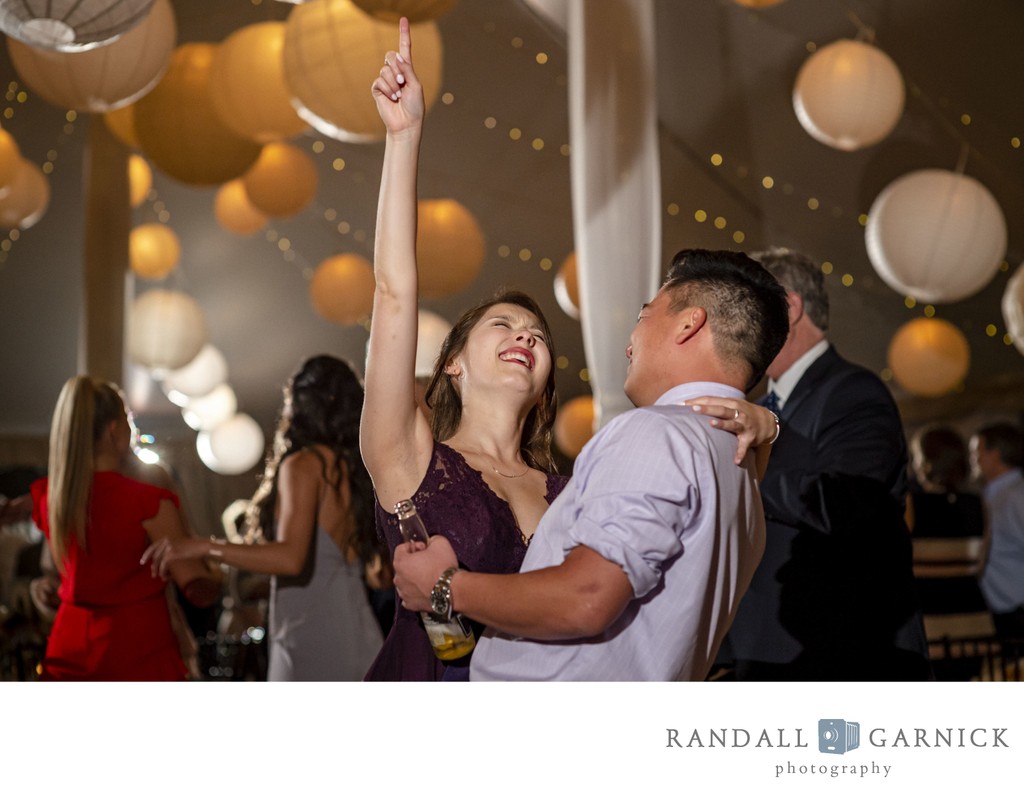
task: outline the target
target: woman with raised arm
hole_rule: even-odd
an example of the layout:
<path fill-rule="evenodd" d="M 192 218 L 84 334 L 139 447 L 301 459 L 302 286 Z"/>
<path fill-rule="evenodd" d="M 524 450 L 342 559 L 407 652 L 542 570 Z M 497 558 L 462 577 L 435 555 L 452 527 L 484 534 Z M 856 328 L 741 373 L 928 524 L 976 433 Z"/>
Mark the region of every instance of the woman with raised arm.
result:
<path fill-rule="evenodd" d="M 162 540 L 142 557 L 161 575 L 169 564 L 184 558 L 208 558 L 247 571 L 272 575 L 269 617 L 269 681 L 358 681 L 380 648 L 383 636 L 369 603 L 364 582 L 367 567 L 379 562 L 379 546 L 375 538 L 371 483 L 359 453 L 358 434 L 364 389 L 350 364 L 334 356 L 320 355 L 307 359 L 286 384 L 272 452 L 247 516 L 247 536 L 260 542 L 239 544 L 213 539 Z"/>
<path fill-rule="evenodd" d="M 43 680 L 170 681 L 187 679 L 187 671 L 173 627 L 165 582 L 138 564 L 146 545 L 165 536 L 184 537 L 185 529 L 175 493 L 131 478 L 124 473 L 131 454 L 132 427 L 120 392 L 112 383 L 81 375 L 65 383 L 56 405 L 50 434 L 49 477 L 33 484 L 34 520 L 46 536 L 60 576 L 60 603 L 48 640 L 41 676 Z M 169 566 L 168 573 L 190 601 L 201 606 L 211 605 L 220 594 L 220 575 L 199 561 L 182 561 Z"/>
<path fill-rule="evenodd" d="M 374 261 L 376 284 L 366 370 L 366 396 L 361 429 L 362 455 L 375 485 L 378 531 L 392 551 L 402 540 L 394 512 L 398 502 L 411 498 L 429 533 L 448 536 L 461 565 L 469 570 L 497 573 L 518 572 L 535 526 L 568 480 L 557 474 L 550 447 L 556 406 L 550 329 L 538 305 L 526 294 L 504 291 L 465 312 L 445 339 L 426 393 L 431 422 L 416 405 L 414 373 L 418 311 L 416 249 L 417 173 L 425 107 L 421 85 L 416 75 L 408 21 L 400 21 L 398 51 L 389 51 L 371 90 L 387 132 L 377 217 Z M 469 655 L 445 664 L 436 657 L 417 614 L 397 608 L 395 622 L 366 678 L 370 680 L 468 679 Z"/>

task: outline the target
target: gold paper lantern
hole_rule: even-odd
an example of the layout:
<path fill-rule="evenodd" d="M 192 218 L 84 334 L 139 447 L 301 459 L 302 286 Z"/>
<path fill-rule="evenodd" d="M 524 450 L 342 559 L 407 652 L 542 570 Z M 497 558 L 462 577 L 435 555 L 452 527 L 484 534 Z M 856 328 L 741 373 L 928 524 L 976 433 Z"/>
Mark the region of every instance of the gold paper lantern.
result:
<path fill-rule="evenodd" d="M 354 254 L 339 254 L 326 259 L 317 267 L 310 285 L 310 296 L 314 310 L 325 319 L 343 325 L 354 325 L 367 318 L 372 310 L 375 283 L 372 265 L 366 259 Z"/>
<path fill-rule="evenodd" d="M 316 195 L 318 179 L 316 167 L 311 159 L 302 149 L 283 143 L 272 143 L 265 146 L 256 162 L 241 179 L 249 200 L 254 207 L 272 217 L 286 218 L 297 214 L 311 203 Z"/>
<path fill-rule="evenodd" d="M 587 395 L 572 399 L 559 407 L 554 426 L 554 437 L 556 445 L 565 456 L 571 459 L 576 457 L 594 433 L 595 408 L 592 396 Z"/>
<path fill-rule="evenodd" d="M 221 123 L 208 92 L 209 74 L 217 46 L 209 43 L 188 43 L 175 49 L 166 74 L 151 92 L 135 103 L 135 128 L 143 150 L 155 166 L 182 183 L 202 186 L 217 185 L 243 175 L 258 158 L 262 146 L 237 135 Z"/>
<path fill-rule="evenodd" d="M 160 279 L 169 274 L 178 263 L 181 252 L 180 240 L 173 230 L 165 225 L 157 223 L 149 223 L 134 227 L 129 234 L 129 266 L 138 276 L 150 279 Z"/>
<path fill-rule="evenodd" d="M 895 379 L 904 389 L 913 394 L 929 397 L 941 396 L 953 390 L 964 381 L 969 368 L 970 356 L 968 343 L 961 330 L 948 321 L 938 318 L 917 318 L 905 324 L 896 332 L 889 346 L 888 363 Z"/>
<path fill-rule="evenodd" d="M 248 25 L 234 32 L 219 46 L 211 67 L 209 89 L 215 111 L 223 123 L 238 135 L 262 143 L 287 139 L 303 132 L 307 125 L 297 114 L 291 102 L 291 94 L 285 83 L 282 58 L 285 34 L 285 23 L 272 21 Z"/>
<path fill-rule="evenodd" d="M 184 293 L 162 289 L 154 289 L 144 293 L 134 300 L 129 313 L 126 337 L 129 355 L 134 362 L 149 368 L 171 370 L 185 366 L 195 358 L 207 341 L 206 323 L 201 309 L 196 301 Z"/>
<path fill-rule="evenodd" d="M 263 229 L 267 223 L 267 216 L 253 206 L 248 197 L 242 179 L 237 179 L 225 183 L 217 192 L 214 202 L 214 211 L 216 219 L 225 230 L 240 235 L 250 235 Z"/>
<path fill-rule="evenodd" d="M 481 273 L 487 245 L 482 231 L 474 215 L 454 199 L 430 199 L 420 201 L 418 207 L 418 230 L 416 252 L 419 274 L 419 292 L 422 297 L 437 298 L 456 293 L 467 287 Z"/>
<path fill-rule="evenodd" d="M 736 3 L 742 6 L 753 8 L 761 8 L 773 6 L 779 4 L 783 0 L 735 0 Z"/>
<path fill-rule="evenodd" d="M 48 207 L 51 193 L 48 179 L 38 167 L 24 159 L 20 159 L 15 169 L 14 175 L 10 183 L 0 191 L 0 229 L 27 229 L 34 225 L 45 213 Z"/>
<path fill-rule="evenodd" d="M 299 115 L 322 134 L 342 141 L 365 142 L 384 139 L 385 130 L 368 87 L 379 73 L 384 53 L 398 44 L 395 25 L 371 18 L 348 0 L 313 0 L 296 6 L 287 18 L 283 58 L 285 79 Z M 430 108 L 439 94 L 442 77 L 442 40 L 435 22 L 424 22 L 411 26 L 414 65 L 423 87 L 426 106 Z"/>
<path fill-rule="evenodd" d="M 6 188 L 13 180 L 22 158 L 16 141 L 10 133 L 0 127 L 0 189 Z"/>
<path fill-rule="evenodd" d="M 388 23 L 397 23 L 403 15 L 407 17 L 412 24 L 436 19 L 453 8 L 458 0 L 353 0 L 356 6 L 368 14 Z"/>
<path fill-rule="evenodd" d="M 148 163 L 144 158 L 133 153 L 128 159 L 129 198 L 131 206 L 136 209 L 145 201 L 152 187 L 153 175 Z"/>
<path fill-rule="evenodd" d="M 579 297 L 576 254 L 572 252 L 563 262 L 556 275 L 553 283 L 555 298 L 559 305 L 566 314 L 576 320 L 580 320 L 580 301 Z"/>
<path fill-rule="evenodd" d="M 8 39 L 8 48 L 13 65 L 27 86 L 48 102 L 58 107 L 96 113 L 104 112 L 132 103 L 153 88 L 166 70 L 177 37 L 176 20 L 170 0 L 157 0 L 148 13 L 136 26 L 108 44 L 88 50 L 66 52 L 27 45 L 14 39 Z"/>
<path fill-rule="evenodd" d="M 139 140 L 135 125 L 135 105 L 131 104 L 105 113 L 103 119 L 109 130 L 118 140 L 130 149 L 141 150 L 142 146 Z"/>

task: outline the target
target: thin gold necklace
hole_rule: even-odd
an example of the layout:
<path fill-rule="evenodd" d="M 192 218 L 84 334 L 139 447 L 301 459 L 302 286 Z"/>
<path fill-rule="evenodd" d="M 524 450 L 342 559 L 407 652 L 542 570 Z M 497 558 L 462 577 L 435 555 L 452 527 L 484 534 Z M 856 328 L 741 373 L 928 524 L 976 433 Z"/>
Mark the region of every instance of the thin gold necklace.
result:
<path fill-rule="evenodd" d="M 529 472 L 530 468 L 528 467 L 522 472 L 518 474 L 507 474 L 499 470 L 491 463 L 492 470 L 497 474 L 503 477 L 510 479 L 514 479 L 519 478 L 525 476 Z"/>

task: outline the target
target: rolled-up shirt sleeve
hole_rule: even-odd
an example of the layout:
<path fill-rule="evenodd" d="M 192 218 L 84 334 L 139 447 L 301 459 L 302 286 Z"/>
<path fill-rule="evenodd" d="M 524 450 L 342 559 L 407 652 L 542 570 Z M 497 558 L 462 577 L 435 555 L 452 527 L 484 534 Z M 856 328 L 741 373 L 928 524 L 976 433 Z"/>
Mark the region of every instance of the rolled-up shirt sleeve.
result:
<path fill-rule="evenodd" d="M 655 410 L 645 409 L 630 412 L 615 419 L 586 448 L 577 465 L 573 481 L 577 490 L 576 504 L 564 548 L 567 553 L 575 545 L 587 546 L 624 570 L 637 598 L 642 598 L 659 584 L 664 564 L 683 552 L 681 536 L 700 506 L 694 466 L 692 441 L 695 436 L 673 425 Z"/>

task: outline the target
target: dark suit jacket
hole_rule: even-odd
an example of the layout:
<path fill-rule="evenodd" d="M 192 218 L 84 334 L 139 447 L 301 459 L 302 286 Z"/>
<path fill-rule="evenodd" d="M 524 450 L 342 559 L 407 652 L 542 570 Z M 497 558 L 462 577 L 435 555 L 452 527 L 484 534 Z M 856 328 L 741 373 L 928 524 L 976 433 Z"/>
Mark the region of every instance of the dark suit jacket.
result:
<path fill-rule="evenodd" d="M 917 607 L 911 560 L 911 544 L 903 517 L 906 488 L 907 450 L 898 411 L 886 387 L 873 373 L 841 358 L 831 347 L 804 373 L 781 412 L 782 429 L 773 449 L 761 490 L 767 523 L 766 553 L 740 606 L 726 645 L 736 659 L 776 665 L 776 678 L 800 680 L 889 680 L 928 677 L 927 648 Z"/>

